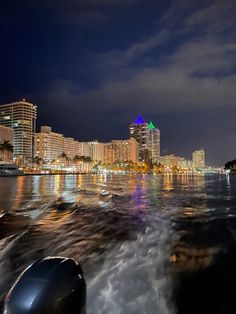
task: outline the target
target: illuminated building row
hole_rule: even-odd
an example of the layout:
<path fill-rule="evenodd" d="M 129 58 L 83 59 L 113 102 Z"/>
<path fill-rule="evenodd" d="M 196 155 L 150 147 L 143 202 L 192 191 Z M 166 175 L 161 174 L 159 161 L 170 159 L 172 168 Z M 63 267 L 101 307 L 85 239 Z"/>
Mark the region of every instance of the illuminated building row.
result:
<path fill-rule="evenodd" d="M 179 165 L 180 160 L 181 162 L 181 158 L 180 156 L 176 156 L 173 154 L 171 154 L 169 155 L 160 156 L 159 158 L 159 162 L 160 164 L 165 166 L 168 167 L 178 167 Z"/>
<path fill-rule="evenodd" d="M 89 154 L 89 158 L 90 156 L 92 160 L 100 162 L 103 164 L 112 164 L 118 162 L 132 161 L 133 163 L 137 163 L 138 161 L 138 143 L 133 139 L 128 139 L 126 140 L 112 140 L 111 142 L 107 143 L 97 142 L 99 141 L 88 142 Z"/>
<path fill-rule="evenodd" d="M 99 142 L 96 140 L 88 142 L 79 142 L 71 138 L 65 138 L 62 134 L 53 132 L 50 126 L 43 126 L 40 133 L 37 133 L 36 138 L 36 156 L 40 158 L 46 162 L 51 162 L 54 160 L 62 159 L 64 154 L 69 160 L 73 160 L 75 156 L 81 156 L 90 157 L 91 160 L 99 162 L 103 164 L 112 164 L 115 162 L 131 161 L 137 164 L 138 158 L 138 146 L 137 142 L 133 139 L 121 140 L 113 140 L 108 143 Z"/>
<path fill-rule="evenodd" d="M 103 164 L 112 164 L 118 162 L 132 161 L 134 163 L 138 163 L 138 144 L 135 140 L 131 138 L 132 139 L 120 140 L 113 140 L 110 142 L 99 142 L 97 141 L 87 142 L 88 148 L 88 155 L 93 161 L 97 161 Z M 82 145 L 85 146 L 85 144 L 83 141 Z"/>
<path fill-rule="evenodd" d="M 174 167 L 186 169 L 191 169 L 200 170 L 205 168 L 205 153 L 203 149 L 199 150 L 198 150 L 192 153 L 192 160 L 188 160 L 182 157 L 178 156 L 176 156 L 173 154 L 161 156 L 159 158 L 159 163 L 167 167 Z"/>

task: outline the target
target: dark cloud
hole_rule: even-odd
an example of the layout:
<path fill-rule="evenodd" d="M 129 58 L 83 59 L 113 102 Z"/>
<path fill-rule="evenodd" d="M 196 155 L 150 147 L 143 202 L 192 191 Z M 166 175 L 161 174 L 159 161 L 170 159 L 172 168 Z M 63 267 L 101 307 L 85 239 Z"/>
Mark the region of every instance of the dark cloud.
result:
<path fill-rule="evenodd" d="M 32 1 L 28 0 L 12 0 L 11 2 L 3 0 L 3 1 L 0 5 L 0 15 L 3 20 L 4 18 L 4 23 L 9 22 L 12 20 L 12 16 L 19 10 L 27 10 L 31 13 L 34 14 L 38 12 L 50 12 L 53 21 L 56 19 L 63 24 L 73 26 L 84 26 L 89 27 L 106 22 L 112 17 L 114 10 L 125 10 L 131 7 L 141 4 L 146 0 L 128 0 L 124 1 L 116 0 L 50 0 L 36 0 Z M 43 24 L 45 21 L 42 15 L 41 23 Z M 148 0 L 148 2 L 152 2 L 152 0 Z M 0 23 L 3 23 L 1 20 Z"/>
<path fill-rule="evenodd" d="M 225 40 L 224 34 L 211 35 L 199 33 L 184 40 L 169 54 L 162 57 L 162 62 L 155 57 L 159 50 L 170 44 L 176 35 L 166 27 L 153 35 L 133 44 L 125 50 L 108 51 L 95 57 L 95 69 L 100 75 L 100 83 L 97 88 L 89 90 L 79 95 L 70 94 L 70 90 L 65 90 L 71 104 L 79 103 L 87 106 L 98 107 L 102 105 L 104 109 L 109 108 L 125 108 L 129 105 L 140 111 L 144 103 L 150 112 L 173 112 L 214 107 L 235 106 L 236 92 L 235 86 L 236 82 L 236 75 L 232 70 L 236 65 L 236 45 L 234 40 Z M 231 12 L 232 4 L 223 10 L 220 3 L 199 9 L 197 13 L 190 13 L 183 22 L 187 32 L 190 21 L 195 25 L 202 22 L 203 18 L 213 10 L 216 14 L 208 18 L 215 20 L 216 15 L 223 24 L 227 17 L 226 12 Z M 151 65 L 147 66 L 144 60 L 152 55 Z M 170 10 L 173 16 L 173 6 Z M 204 23 L 206 29 L 209 23 Z"/>
<path fill-rule="evenodd" d="M 219 0 L 217 1 L 212 1 L 208 6 L 200 8 L 193 13 L 188 16 L 185 21 L 185 26 L 191 28 L 196 28 L 202 32 L 212 36 L 218 34 L 221 36 L 223 31 L 227 38 L 227 32 L 235 32 L 234 28 L 236 25 L 235 13 L 236 9 L 236 2 L 233 0 Z"/>
<path fill-rule="evenodd" d="M 128 0 L 126 1 L 114 0 L 66 0 L 68 1 L 61 0 L 53 0 L 49 1 L 45 1 L 45 5 L 56 11 L 59 15 L 61 19 L 64 23 L 76 25 L 76 24 L 80 25 L 89 26 L 96 24 L 100 24 L 109 20 L 112 16 L 112 10 L 117 9 L 125 9 L 131 6 L 136 5 L 142 2 L 144 0 Z M 42 5 L 42 1 L 40 0 L 40 4 Z"/>

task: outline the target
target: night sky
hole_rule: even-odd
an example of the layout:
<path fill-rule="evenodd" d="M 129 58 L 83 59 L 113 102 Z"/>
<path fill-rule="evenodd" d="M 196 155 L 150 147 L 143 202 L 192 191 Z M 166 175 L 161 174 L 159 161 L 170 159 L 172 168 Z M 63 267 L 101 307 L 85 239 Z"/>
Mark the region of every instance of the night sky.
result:
<path fill-rule="evenodd" d="M 178 0 L 174 1 L 162 0 L 0 0 L 0 104 L 25 98 L 38 104 L 38 125 L 51 125 L 55 131 L 82 141 L 96 139 L 104 141 L 129 137 L 129 124 L 134 121 L 140 112 L 146 120 L 150 120 L 161 129 L 161 154 L 172 153 L 190 158 L 193 150 L 201 148 L 205 149 L 208 164 L 221 165 L 227 161 L 236 157 L 236 0 L 231 0 Z"/>

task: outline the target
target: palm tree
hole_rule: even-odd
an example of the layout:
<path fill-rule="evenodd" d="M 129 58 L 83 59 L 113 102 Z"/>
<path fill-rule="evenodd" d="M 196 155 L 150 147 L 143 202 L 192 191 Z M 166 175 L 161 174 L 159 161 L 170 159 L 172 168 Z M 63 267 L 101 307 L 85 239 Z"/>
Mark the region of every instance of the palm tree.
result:
<path fill-rule="evenodd" d="M 7 159 L 3 161 L 8 161 L 12 159 L 13 147 L 13 146 L 8 140 L 6 141 L 2 141 L 4 142 L 0 144 L 0 151 L 6 156 L 2 159 Z"/>
<path fill-rule="evenodd" d="M 38 156 L 36 156 L 35 159 L 36 160 L 34 160 L 37 165 L 42 165 L 40 164 L 44 163 L 44 160 Z"/>
<path fill-rule="evenodd" d="M 13 146 L 8 140 L 6 141 L 2 141 L 4 142 L 0 144 L 0 150 L 3 151 L 13 152 Z"/>
<path fill-rule="evenodd" d="M 63 153 L 59 156 L 59 158 L 66 159 L 67 159 L 67 154 L 65 152 L 61 152 Z"/>
<path fill-rule="evenodd" d="M 76 164 L 79 160 L 80 162 L 80 157 L 77 155 L 75 155 L 73 159 L 73 160 Z"/>
<path fill-rule="evenodd" d="M 80 161 L 89 163 L 93 161 L 92 160 L 91 157 L 87 156 L 80 156 L 76 155 L 74 158 L 74 161 Z"/>
<path fill-rule="evenodd" d="M 89 163 L 93 162 L 92 161 L 91 157 L 87 156 L 85 158 L 85 162 Z"/>
<path fill-rule="evenodd" d="M 69 165 L 69 164 L 71 160 L 72 159 L 68 156 L 67 155 L 65 159 L 67 162 L 68 167 Z"/>
<path fill-rule="evenodd" d="M 229 170 L 233 173 L 235 173 L 236 171 L 236 159 L 229 161 L 225 164 L 225 170 Z"/>

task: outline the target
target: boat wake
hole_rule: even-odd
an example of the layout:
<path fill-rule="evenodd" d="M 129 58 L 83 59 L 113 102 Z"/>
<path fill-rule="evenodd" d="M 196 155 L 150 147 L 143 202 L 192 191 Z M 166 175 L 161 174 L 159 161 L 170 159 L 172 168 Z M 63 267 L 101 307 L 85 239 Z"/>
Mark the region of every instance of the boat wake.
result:
<path fill-rule="evenodd" d="M 132 242 L 128 241 L 119 245 L 110 252 L 101 270 L 101 266 L 98 272 L 93 274 L 93 278 L 88 278 L 88 313 L 107 314 L 154 314 L 158 313 L 165 314 L 170 314 L 175 312 L 171 298 L 171 279 L 169 273 L 169 248 L 168 241 L 171 230 L 170 222 L 154 218 L 148 223 L 144 233 L 138 235 L 137 239 Z"/>

